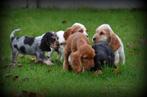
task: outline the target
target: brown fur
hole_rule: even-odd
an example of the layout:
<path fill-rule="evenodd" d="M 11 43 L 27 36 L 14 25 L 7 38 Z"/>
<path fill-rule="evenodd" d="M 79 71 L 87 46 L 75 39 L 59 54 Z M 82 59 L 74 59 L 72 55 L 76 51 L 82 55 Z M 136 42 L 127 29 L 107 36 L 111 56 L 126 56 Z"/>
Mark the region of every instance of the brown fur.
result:
<path fill-rule="evenodd" d="M 112 33 L 110 37 L 109 44 L 113 51 L 115 51 L 120 47 L 120 43 L 118 39 L 114 33 Z"/>
<path fill-rule="evenodd" d="M 96 32 L 95 37 L 96 38 L 95 43 L 97 43 L 103 38 L 101 37 L 105 37 L 107 40 L 109 44 L 113 51 L 115 51 L 120 47 L 120 43 L 118 39 L 119 38 L 117 38 L 115 33 L 110 31 L 111 30 L 105 29 L 101 30 L 100 30 Z"/>
<path fill-rule="evenodd" d="M 77 33 L 79 32 L 75 33 L 69 36 L 69 37 L 66 42 L 66 45 L 64 51 L 65 55 L 63 67 L 65 70 L 69 70 L 71 68 L 74 72 L 78 73 L 89 69 L 94 66 L 94 59 L 93 59 L 95 55 L 95 53 L 91 46 L 89 44 L 87 37 L 81 33 Z M 71 59 L 70 63 L 69 61 L 69 55 Z"/>
<path fill-rule="evenodd" d="M 65 30 L 64 37 L 66 41 L 70 35 L 76 33 L 74 32 L 79 32 L 83 33 L 83 29 L 78 25 L 73 25 L 75 26 L 72 26 L 66 29 L 66 32 Z"/>

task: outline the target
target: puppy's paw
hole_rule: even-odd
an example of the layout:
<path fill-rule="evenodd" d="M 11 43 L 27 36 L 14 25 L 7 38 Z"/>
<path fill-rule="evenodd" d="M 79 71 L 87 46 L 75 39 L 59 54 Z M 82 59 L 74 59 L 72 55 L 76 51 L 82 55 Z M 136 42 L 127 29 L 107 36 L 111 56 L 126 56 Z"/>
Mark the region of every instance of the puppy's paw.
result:
<path fill-rule="evenodd" d="M 31 61 L 32 61 L 36 62 L 36 58 L 35 57 L 31 57 Z"/>
<path fill-rule="evenodd" d="M 11 63 L 7 66 L 10 67 L 16 67 L 16 63 Z"/>
<path fill-rule="evenodd" d="M 117 75 L 120 74 L 120 68 L 118 67 L 116 68 L 115 68 L 113 72 Z"/>
<path fill-rule="evenodd" d="M 53 65 L 53 63 L 49 60 L 45 60 L 42 62 L 48 65 Z"/>
<path fill-rule="evenodd" d="M 102 74 L 102 70 L 96 70 L 94 73 L 95 76 L 101 75 Z"/>
<path fill-rule="evenodd" d="M 64 70 L 69 70 L 69 66 L 64 60 L 63 67 Z"/>

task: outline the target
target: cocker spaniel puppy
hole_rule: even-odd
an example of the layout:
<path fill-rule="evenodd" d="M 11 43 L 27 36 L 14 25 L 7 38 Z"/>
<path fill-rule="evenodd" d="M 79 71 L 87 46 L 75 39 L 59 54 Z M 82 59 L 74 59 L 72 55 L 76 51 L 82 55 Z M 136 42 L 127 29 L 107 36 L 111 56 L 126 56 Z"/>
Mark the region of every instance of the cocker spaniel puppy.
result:
<path fill-rule="evenodd" d="M 87 30 L 85 26 L 83 24 L 79 23 L 74 23 L 71 27 L 67 28 L 66 32 L 65 30 L 64 37 L 66 41 L 68 37 L 72 34 L 76 32 L 78 32 L 82 33 L 86 36 L 88 36 L 87 31 L 86 33 Z"/>
<path fill-rule="evenodd" d="M 67 42 L 65 42 L 70 35 L 75 33 L 78 32 L 82 33 L 87 36 L 88 36 L 87 31 L 86 33 L 87 30 L 85 26 L 83 24 L 79 23 L 74 23 L 71 27 L 67 28 L 65 32 L 63 31 L 57 31 L 56 34 L 58 38 L 59 44 L 59 48 L 57 49 L 53 49 L 51 53 L 50 51 L 48 54 L 48 56 L 51 56 L 52 52 L 55 51 L 59 54 L 60 58 L 60 60 L 63 60 L 64 58 L 64 47 L 66 43 Z"/>
<path fill-rule="evenodd" d="M 94 66 L 94 59 L 95 53 L 91 46 L 89 44 L 88 39 L 84 34 L 77 32 L 69 36 L 69 38 L 67 39 L 64 51 L 64 57 L 65 55 L 63 67 L 64 70 L 68 70 L 72 69 L 74 72 L 79 73 L 89 69 Z"/>
<path fill-rule="evenodd" d="M 51 48 L 56 49 L 58 48 L 58 43 L 56 34 L 52 33 L 53 32 L 48 32 L 40 36 L 34 37 L 24 36 L 20 36 L 22 37 L 15 36 L 15 32 L 20 31 L 20 29 L 15 29 L 15 31 L 14 29 L 10 35 L 10 39 L 12 51 L 12 64 L 14 65 L 16 64 L 16 60 L 17 56 L 19 53 L 23 54 L 32 55 L 36 56 L 37 60 L 38 61 L 42 62 L 48 65 L 52 64 L 52 62 L 43 54 L 46 52 L 50 52 L 51 50 Z"/>
<path fill-rule="evenodd" d="M 112 49 L 114 53 L 115 57 L 115 63 L 114 61 L 115 65 L 121 64 L 125 64 L 125 58 L 124 47 L 122 42 L 118 35 L 115 33 L 114 33 L 109 24 L 103 24 L 99 26 L 96 30 L 96 32 L 94 36 L 93 35 L 93 40 L 96 44 L 97 43 L 100 41 L 107 41 L 109 45 Z"/>
<path fill-rule="evenodd" d="M 105 41 L 101 41 L 97 43 L 92 46 L 95 51 L 95 55 L 96 54 L 94 58 L 94 63 L 95 63 L 94 67 L 91 68 L 91 71 L 95 71 L 102 70 L 102 67 L 105 65 L 107 65 L 111 67 L 115 67 L 114 62 L 114 54 L 112 50 L 109 46 L 107 42 Z"/>

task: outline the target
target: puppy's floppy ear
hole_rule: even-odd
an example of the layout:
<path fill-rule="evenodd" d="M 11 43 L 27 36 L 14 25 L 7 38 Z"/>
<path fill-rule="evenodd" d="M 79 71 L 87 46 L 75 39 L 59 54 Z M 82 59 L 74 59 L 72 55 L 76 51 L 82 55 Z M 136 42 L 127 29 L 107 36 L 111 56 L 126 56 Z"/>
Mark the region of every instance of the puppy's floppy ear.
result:
<path fill-rule="evenodd" d="M 65 30 L 64 37 L 66 41 L 70 35 L 71 35 L 73 31 L 71 27 L 69 28 L 67 28 L 66 32 Z"/>
<path fill-rule="evenodd" d="M 42 38 L 41 40 L 40 49 L 44 51 L 51 51 L 50 46 L 50 42 L 49 44 L 48 40 L 51 36 L 51 33 L 48 32 L 46 33 L 45 34 Z"/>
<path fill-rule="evenodd" d="M 80 65 L 81 63 L 81 56 L 79 52 L 80 51 L 77 51 L 71 54 L 71 62 L 77 65 Z"/>
<path fill-rule="evenodd" d="M 73 70 L 78 73 L 82 71 L 82 67 L 80 66 L 82 65 L 81 62 L 81 56 L 79 52 L 80 51 L 77 51 L 71 54 L 71 62 Z"/>
<path fill-rule="evenodd" d="M 109 45 L 110 45 L 113 51 L 115 51 L 120 47 L 120 43 L 118 39 L 114 33 L 113 32 L 110 36 L 108 42 L 109 40 Z"/>

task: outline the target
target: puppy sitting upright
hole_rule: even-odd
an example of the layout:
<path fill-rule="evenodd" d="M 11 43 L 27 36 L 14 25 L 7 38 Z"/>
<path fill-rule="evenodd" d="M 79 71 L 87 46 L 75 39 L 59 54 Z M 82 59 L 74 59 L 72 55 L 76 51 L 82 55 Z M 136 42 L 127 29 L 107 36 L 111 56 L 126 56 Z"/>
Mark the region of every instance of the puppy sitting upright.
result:
<path fill-rule="evenodd" d="M 112 50 L 108 45 L 108 43 L 104 41 L 99 41 L 99 43 L 97 43 L 92 46 L 95 51 L 96 55 L 95 54 L 94 61 L 95 65 L 92 69 L 91 67 L 91 71 L 96 71 L 101 70 L 103 65 L 105 64 L 109 66 L 115 67 L 114 62 L 114 58 L 115 58 Z"/>
<path fill-rule="evenodd" d="M 19 37 L 15 36 L 15 32 L 20 31 L 20 29 L 15 29 L 10 35 L 11 46 L 12 50 L 12 64 L 14 65 L 16 64 L 16 60 L 17 56 L 19 53 L 24 54 L 31 55 L 35 55 L 37 60 L 38 61 L 42 62 L 48 65 L 52 64 L 50 60 L 44 55 L 45 51 L 50 52 L 52 47 L 53 48 L 55 49 L 58 48 L 58 44 L 57 37 L 54 33 L 48 32 L 42 35 L 37 37 L 33 37 L 23 36 Z"/>

